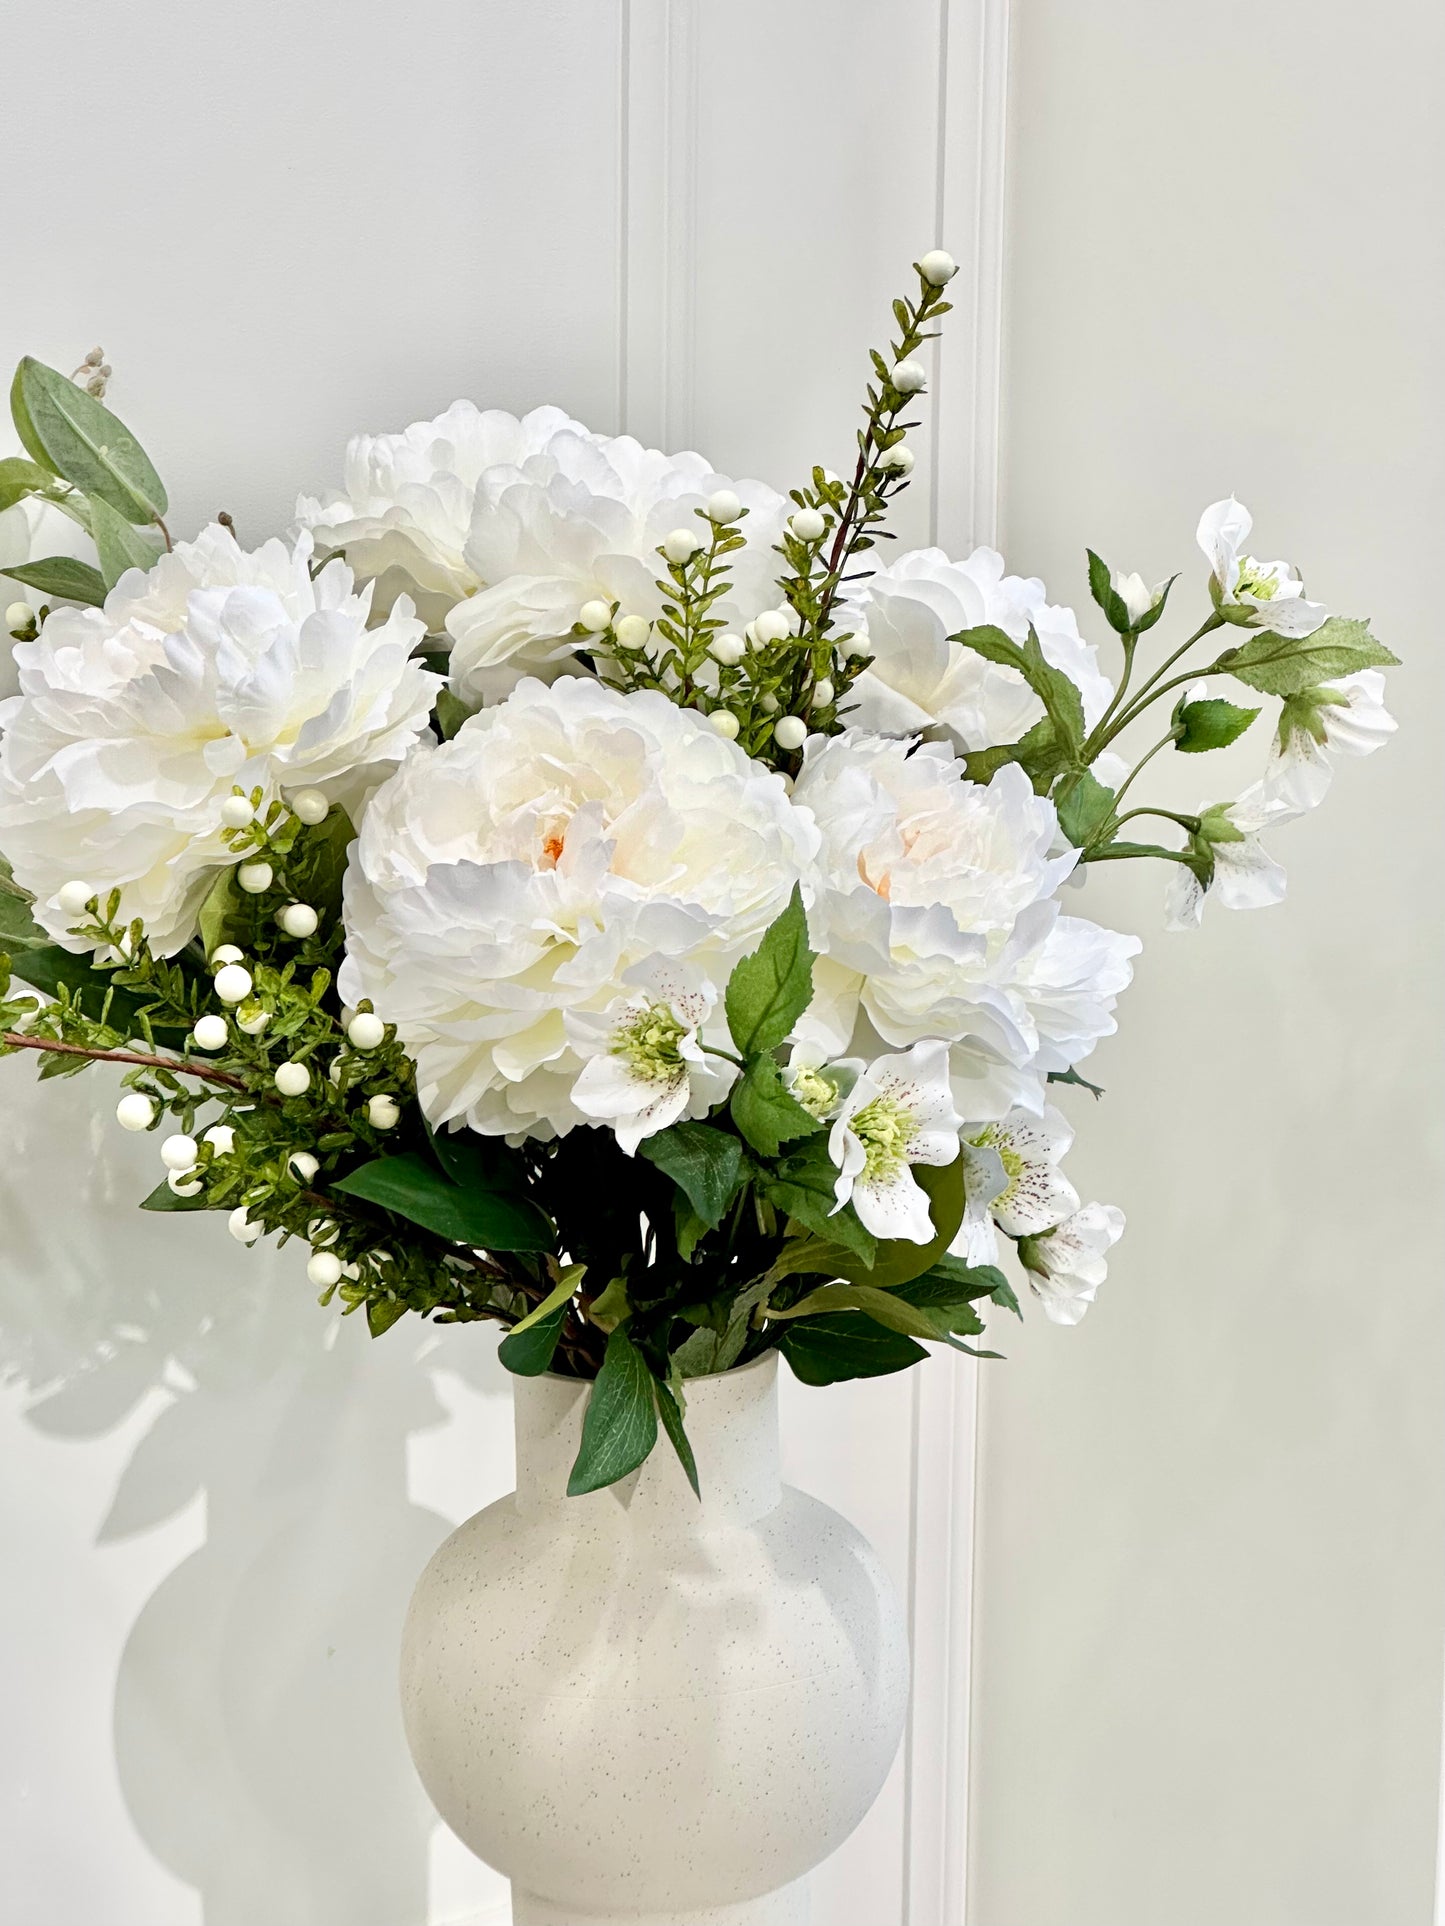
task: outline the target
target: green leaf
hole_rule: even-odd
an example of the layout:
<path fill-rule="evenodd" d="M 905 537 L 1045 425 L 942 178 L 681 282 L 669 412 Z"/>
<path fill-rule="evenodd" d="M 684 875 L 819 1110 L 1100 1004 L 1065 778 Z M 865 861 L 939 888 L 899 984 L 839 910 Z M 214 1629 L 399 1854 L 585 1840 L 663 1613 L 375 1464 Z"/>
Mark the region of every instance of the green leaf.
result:
<path fill-rule="evenodd" d="M 405 1315 L 409 1307 L 403 1302 L 387 1298 L 368 1299 L 366 1306 L 367 1323 L 372 1338 L 379 1338 Z"/>
<path fill-rule="evenodd" d="M 0 568 L 0 573 L 42 593 L 91 606 L 103 605 L 107 590 L 105 581 L 99 570 L 86 563 L 67 557 L 50 557 L 31 563 Z"/>
<path fill-rule="evenodd" d="M 766 1276 L 753 1280 L 734 1300 L 727 1320 L 721 1331 L 707 1327 L 696 1330 L 671 1354 L 670 1365 L 675 1374 L 685 1378 L 717 1374 L 732 1368 L 745 1349 L 756 1308 L 766 1300 L 773 1278 Z"/>
<path fill-rule="evenodd" d="M 584 1416 L 581 1445 L 568 1481 L 568 1496 L 578 1496 L 609 1486 L 634 1471 L 648 1456 L 656 1441 L 658 1417 L 653 1375 L 623 1326 L 610 1334 L 602 1366 L 591 1392 Z"/>
<path fill-rule="evenodd" d="M 112 985 L 112 972 L 95 968 L 85 956 L 75 954 L 55 944 L 48 944 L 10 955 L 15 976 L 46 996 L 57 997 L 63 987 L 71 992 L 73 1004 L 87 1017 L 99 1022 L 109 993 L 108 1025 L 124 1034 L 133 1034 L 139 1029 L 139 1013 L 155 1000 Z M 177 1030 L 180 1026 L 152 1020 L 156 1031 Z"/>
<path fill-rule="evenodd" d="M 129 568 L 149 570 L 157 560 L 159 549 L 103 499 L 97 498 L 91 504 L 91 524 L 99 561 L 101 576 L 108 591 Z"/>
<path fill-rule="evenodd" d="M 1032 626 L 1025 644 L 1016 643 L 1003 631 L 989 624 L 956 633 L 951 639 L 990 660 L 1016 670 L 1040 698 L 1053 725 L 1057 744 L 1069 764 L 1075 762 L 1083 746 L 1084 721 L 1081 692 L 1070 678 L 1047 661 Z"/>
<path fill-rule="evenodd" d="M 14 884 L 7 865 L 0 858 L 0 879 L 4 886 L 0 888 L 0 952 L 17 960 L 24 952 L 52 947 L 54 941 L 33 919 L 30 910 L 31 899 Z"/>
<path fill-rule="evenodd" d="M 19 363 L 11 390 L 12 413 L 23 444 L 35 459 L 96 499 L 104 501 L 131 523 L 144 524 L 166 514 L 167 495 L 150 460 L 132 433 L 105 406 L 63 375 L 28 356 Z"/>
<path fill-rule="evenodd" d="M 1070 766 L 1070 756 L 1066 748 L 1062 746 L 1054 723 L 1046 716 L 1013 743 L 968 753 L 962 758 L 966 775 L 970 780 L 986 784 L 1001 767 L 1010 762 L 1018 762 L 1030 779 L 1037 793 L 1046 795 L 1057 777 Z"/>
<path fill-rule="evenodd" d="M 788 1092 L 776 1062 L 767 1055 L 754 1058 L 733 1089 L 730 1105 L 733 1120 L 743 1137 L 761 1157 L 777 1158 L 783 1143 L 820 1131 L 821 1123 Z"/>
<path fill-rule="evenodd" d="M 664 1429 L 676 1452 L 695 1495 L 700 1499 L 701 1493 L 695 1456 L 684 1427 L 683 1415 L 675 1395 L 670 1386 L 654 1379 L 657 1408 Z"/>
<path fill-rule="evenodd" d="M 195 1212 L 218 1207 L 210 1205 L 204 1189 L 192 1196 L 181 1196 L 171 1189 L 168 1182 L 162 1182 L 141 1201 L 140 1209 L 157 1212 Z"/>
<path fill-rule="evenodd" d="M 1175 740 L 1175 749 L 1185 753 L 1200 753 L 1226 747 L 1239 738 L 1259 715 L 1259 708 L 1244 708 L 1216 698 L 1207 698 L 1181 704 L 1175 713 L 1174 722 L 1183 731 Z"/>
<path fill-rule="evenodd" d="M 746 1057 L 774 1049 L 784 1041 L 811 1000 L 814 954 L 809 947 L 807 924 L 800 891 L 796 886 L 786 910 L 767 930 L 757 951 L 743 958 L 734 969 L 725 990 L 725 1011 L 735 1045 Z"/>
<path fill-rule="evenodd" d="M 512 1327 L 509 1335 L 514 1336 L 528 1332 L 557 1311 L 564 1311 L 585 1275 L 586 1265 L 572 1265 L 560 1271 L 553 1289 L 542 1301 Z"/>
<path fill-rule="evenodd" d="M 736 1191 L 742 1171 L 742 1146 L 737 1138 L 704 1122 L 680 1122 L 641 1141 L 639 1153 L 673 1180 L 707 1228 L 717 1227 Z"/>
<path fill-rule="evenodd" d="M 451 740 L 474 712 L 473 708 L 458 697 L 447 687 L 438 691 L 435 708 L 438 727 L 443 740 Z"/>
<path fill-rule="evenodd" d="M 1332 616 L 1308 637 L 1287 637 L 1265 629 L 1254 632 L 1238 648 L 1225 652 L 1218 660 L 1218 667 L 1266 694 L 1287 696 L 1366 668 L 1396 666 L 1399 659 L 1371 635 L 1366 621 Z"/>
<path fill-rule="evenodd" d="M 520 1152 L 499 1138 L 482 1136 L 466 1128 L 432 1130 L 428 1125 L 428 1135 L 433 1150 L 443 1170 L 452 1182 L 464 1188 L 514 1195 L 525 1194 L 527 1181 L 526 1166 Z"/>
<path fill-rule="evenodd" d="M 905 1369 L 927 1357 L 927 1351 L 914 1339 L 880 1326 L 870 1318 L 856 1313 L 840 1312 L 789 1324 L 784 1330 L 777 1346 L 796 1376 L 805 1384 L 821 1386 L 854 1379 L 886 1375 Z"/>
<path fill-rule="evenodd" d="M 786 1156 L 774 1171 L 761 1174 L 757 1184 L 765 1199 L 786 1213 L 788 1217 L 830 1244 L 844 1248 L 867 1264 L 872 1263 L 878 1242 L 860 1222 L 851 1206 L 839 1212 L 836 1197 L 837 1170 L 828 1151 L 827 1139 L 820 1133 L 818 1138 Z"/>
<path fill-rule="evenodd" d="M 1084 769 L 1065 776 L 1054 795 L 1059 824 L 1068 840 L 1078 848 L 1108 835 L 1113 819 L 1114 791 L 1099 782 L 1089 769 Z"/>
<path fill-rule="evenodd" d="M 554 1235 L 550 1222 L 531 1200 L 504 1193 L 465 1189 L 451 1182 L 419 1153 L 405 1153 L 374 1160 L 336 1182 L 333 1189 L 386 1209 L 449 1240 L 472 1247 L 502 1251 L 545 1251 L 552 1247 Z"/>
<path fill-rule="evenodd" d="M 1093 598 L 1112 628 L 1122 635 L 1131 632 L 1134 626 L 1123 598 L 1112 588 L 1110 568 L 1093 550 L 1086 550 L 1090 591 Z"/>
<path fill-rule="evenodd" d="M 204 953 L 209 958 L 222 943 L 236 941 L 242 930 L 242 917 L 250 918 L 246 901 L 235 882 L 235 867 L 230 865 L 217 875 L 200 908 L 198 920 L 199 933 Z"/>
<path fill-rule="evenodd" d="M 499 1361 L 516 1376 L 541 1376 L 550 1369 L 566 1316 L 566 1302 L 559 1304 L 547 1315 L 523 1331 L 516 1326 L 504 1336 L 498 1348 Z"/>
<path fill-rule="evenodd" d="M 32 494 L 46 492 L 55 486 L 55 478 L 52 472 L 21 457 L 11 457 L 0 461 L 0 513 Z"/>
<path fill-rule="evenodd" d="M 887 1329 L 919 1339 L 936 1340 L 942 1335 L 933 1318 L 900 1296 L 875 1286 L 836 1281 L 820 1286 L 791 1307 L 781 1310 L 769 1308 L 767 1314 L 769 1321 L 787 1322 L 808 1317 L 846 1311 L 862 1312 Z"/>
<path fill-rule="evenodd" d="M 1078 1072 L 1076 1067 L 1072 1066 L 1063 1071 L 1052 1071 L 1047 1073 L 1046 1082 L 1080 1087 L 1090 1092 L 1097 1100 L 1103 1096 L 1104 1088 L 1086 1079 Z"/>
<path fill-rule="evenodd" d="M 586 1308 L 587 1319 L 604 1332 L 610 1333 L 627 1320 L 632 1311 L 626 1276 L 619 1274 L 611 1279 L 603 1291 Z"/>

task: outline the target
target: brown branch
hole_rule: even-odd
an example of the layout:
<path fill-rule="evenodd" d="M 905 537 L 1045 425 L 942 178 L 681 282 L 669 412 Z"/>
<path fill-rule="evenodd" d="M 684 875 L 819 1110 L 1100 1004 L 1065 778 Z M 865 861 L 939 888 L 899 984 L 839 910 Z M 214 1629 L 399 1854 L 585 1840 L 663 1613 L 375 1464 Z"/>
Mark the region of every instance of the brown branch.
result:
<path fill-rule="evenodd" d="M 128 1051 L 97 1049 L 53 1039 L 34 1037 L 7 1031 L 0 1035 L 0 1044 L 13 1049 L 29 1049 L 84 1058 L 94 1061 L 112 1062 L 188 1075 L 246 1094 L 250 1088 L 243 1080 L 209 1065 L 198 1064 L 186 1059 L 168 1059 Z"/>

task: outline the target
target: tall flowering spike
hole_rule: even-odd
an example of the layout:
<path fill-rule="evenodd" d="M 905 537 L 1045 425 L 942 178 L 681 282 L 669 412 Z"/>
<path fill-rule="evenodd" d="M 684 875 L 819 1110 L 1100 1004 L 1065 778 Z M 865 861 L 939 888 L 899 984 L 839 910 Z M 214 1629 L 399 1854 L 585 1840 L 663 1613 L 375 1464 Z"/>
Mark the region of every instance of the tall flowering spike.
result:
<path fill-rule="evenodd" d="M 413 748 L 427 724 L 439 681 L 411 655 L 424 630 L 404 600 L 380 626 L 369 626 L 370 596 L 354 593 L 350 571 L 337 561 L 311 576 L 311 537 L 243 552 L 228 529 L 214 524 L 149 570 L 126 572 L 100 608 L 58 609 L 35 642 L 15 647 L 22 694 L 0 706 L 0 841 L 20 881 L 37 895 L 36 918 L 60 943 L 80 948 L 58 896 L 66 881 L 82 875 L 99 895 L 121 890 L 121 922 L 140 917 L 156 955 L 171 955 L 194 934 L 199 906 L 218 870 L 235 859 L 223 836 L 233 792 L 260 790 L 264 801 L 306 786 L 350 808 Z"/>
<path fill-rule="evenodd" d="M 911 1174 L 913 1165 L 947 1166 L 958 1156 L 960 1119 L 953 1105 L 946 1044 L 925 1041 L 907 1052 L 880 1056 L 859 1075 L 839 1107 L 829 1138 L 829 1153 L 839 1172 L 834 1191 L 839 1209 L 851 1201 L 862 1225 L 880 1238 L 928 1243 L 935 1234 L 927 1195 Z"/>

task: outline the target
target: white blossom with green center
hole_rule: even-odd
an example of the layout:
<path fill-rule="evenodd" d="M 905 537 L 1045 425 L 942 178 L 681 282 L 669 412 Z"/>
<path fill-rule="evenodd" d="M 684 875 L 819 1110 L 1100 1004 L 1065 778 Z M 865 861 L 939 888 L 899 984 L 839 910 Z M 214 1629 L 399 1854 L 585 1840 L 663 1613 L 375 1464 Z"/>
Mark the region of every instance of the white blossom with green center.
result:
<path fill-rule="evenodd" d="M 571 1102 L 585 1117 L 611 1126 L 623 1150 L 631 1156 L 641 1141 L 683 1118 L 701 1118 L 726 1097 L 736 1074 L 733 1064 L 706 1050 L 699 1036 L 719 1001 L 716 987 L 694 969 L 654 962 L 633 973 L 641 981 L 601 1013 L 569 1012 L 564 1020 L 567 1038 L 582 1065 L 571 1088 Z"/>
<path fill-rule="evenodd" d="M 860 1058 L 831 1061 L 821 1049 L 809 1042 L 799 1042 L 793 1046 L 783 1077 L 784 1084 L 796 1101 L 820 1122 L 831 1122 L 836 1115 L 843 1098 L 853 1087 L 864 1066 Z"/>
<path fill-rule="evenodd" d="M 1043 1233 L 1058 1225 L 1079 1207 L 1078 1194 L 1058 1166 L 1073 1141 L 1073 1131 L 1059 1112 L 1050 1107 L 1038 1118 L 1017 1110 L 1003 1121 L 964 1131 L 962 1141 L 966 1193 L 965 1216 L 952 1251 L 974 1265 L 998 1263 L 998 1231 L 1012 1238 Z"/>
<path fill-rule="evenodd" d="M 927 1195 L 912 1176 L 912 1165 L 949 1165 L 958 1156 L 960 1119 L 953 1104 L 946 1044 L 931 1040 L 915 1044 L 909 1051 L 880 1057 L 862 1071 L 841 1104 L 829 1138 L 829 1153 L 839 1173 L 834 1189 L 839 1209 L 851 1202 L 862 1224 L 877 1237 L 927 1243 L 935 1235 Z"/>
<path fill-rule="evenodd" d="M 1291 565 L 1284 561 L 1262 562 L 1246 553 L 1243 546 L 1253 526 L 1250 512 L 1231 497 L 1211 505 L 1203 514 L 1197 532 L 1198 543 L 1210 563 L 1213 577 L 1211 589 L 1216 605 L 1228 620 L 1270 629 L 1280 634 L 1301 637 L 1311 634 L 1327 620 L 1326 607 L 1304 600 L 1303 584 Z"/>

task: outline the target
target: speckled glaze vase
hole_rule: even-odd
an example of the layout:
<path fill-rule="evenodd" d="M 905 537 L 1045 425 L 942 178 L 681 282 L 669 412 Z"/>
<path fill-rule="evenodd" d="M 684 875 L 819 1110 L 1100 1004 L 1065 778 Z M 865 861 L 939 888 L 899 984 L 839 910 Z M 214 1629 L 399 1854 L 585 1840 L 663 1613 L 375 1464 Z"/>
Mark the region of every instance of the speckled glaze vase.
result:
<path fill-rule="evenodd" d="M 902 1735 L 909 1669 L 902 1613 L 875 1553 L 843 1518 L 780 1482 L 775 1355 L 743 1369 L 689 1383 L 687 1419 L 704 1493 L 699 1504 L 665 1438 L 637 1473 L 606 1491 L 569 1500 L 565 1482 L 578 1447 L 587 1386 L 555 1376 L 516 1380 L 517 1491 L 460 1526 L 435 1555 L 413 1596 L 404 1639 L 402 1682 L 407 1736 L 421 1780 L 446 1823 L 472 1851 L 512 1879 L 514 1926 L 803 1926 L 809 1917 L 805 1877 L 856 1827 L 880 1791 Z"/>

